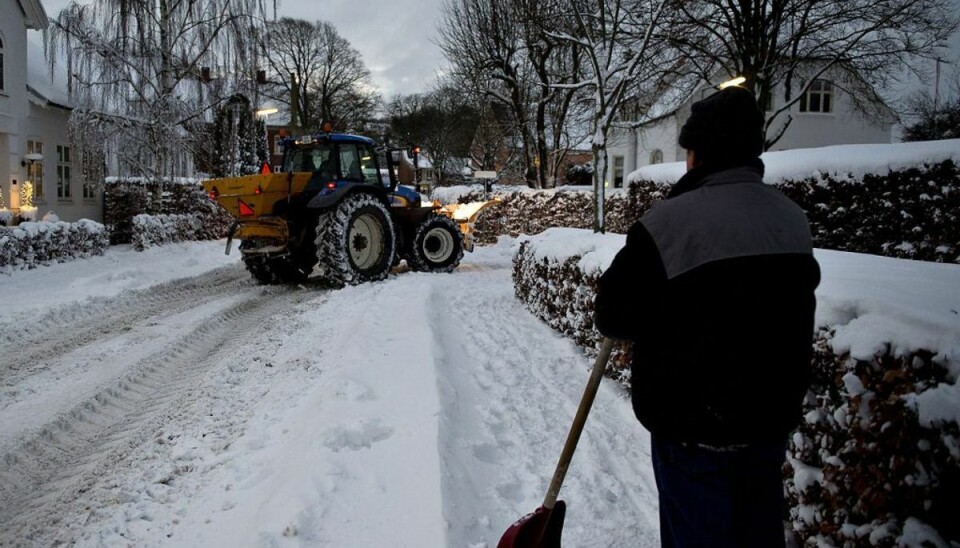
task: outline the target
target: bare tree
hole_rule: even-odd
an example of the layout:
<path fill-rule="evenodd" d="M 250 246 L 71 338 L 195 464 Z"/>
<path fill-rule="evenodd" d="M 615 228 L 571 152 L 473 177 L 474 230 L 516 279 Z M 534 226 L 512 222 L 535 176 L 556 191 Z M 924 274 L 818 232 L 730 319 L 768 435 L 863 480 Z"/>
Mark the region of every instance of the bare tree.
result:
<path fill-rule="evenodd" d="M 311 22 L 290 18 L 282 18 L 269 24 L 265 45 L 271 85 L 268 94 L 275 100 L 290 107 L 291 123 L 304 128 L 317 128 L 322 121 L 331 121 L 336 129 L 346 131 L 357 131 L 379 106 L 380 99 L 360 54 L 330 23 L 323 21 Z"/>
<path fill-rule="evenodd" d="M 559 31 L 547 31 L 555 39 L 576 43 L 584 52 L 585 77 L 580 82 L 556 86 L 589 90 L 592 104 L 592 148 L 594 159 L 594 174 L 595 206 L 594 231 L 604 232 L 604 205 L 607 176 L 607 144 L 611 129 L 620 116 L 626 101 L 631 100 L 633 109 L 640 117 L 648 114 L 653 101 L 662 98 L 669 89 L 683 84 L 686 61 L 675 48 L 670 47 L 663 28 L 674 0 L 576 0 L 571 3 Z"/>
<path fill-rule="evenodd" d="M 452 174 L 458 174 L 463 166 L 457 160 L 469 158 L 471 146 L 479 124 L 480 112 L 472 106 L 469 96 L 458 87 L 442 82 L 428 93 L 395 98 L 391 105 L 391 133 L 400 138 L 403 143 L 420 145 L 428 156 L 437 174 L 437 179 L 443 183 Z"/>
<path fill-rule="evenodd" d="M 192 171 L 191 149 L 196 146 L 188 128 L 207 115 L 211 108 L 228 95 L 247 88 L 252 80 L 256 54 L 244 37 L 262 26 L 266 9 L 265 0 L 96 0 L 89 4 L 72 3 L 52 21 L 46 40 L 51 68 L 62 58 L 66 60 L 71 97 L 76 106 L 71 124 L 82 147 L 106 146 L 103 142 L 85 138 L 108 126 L 119 164 L 139 175 L 154 176 L 184 175 Z M 211 90 L 201 77 L 210 71 L 220 76 L 217 88 Z"/>
<path fill-rule="evenodd" d="M 548 158 L 550 150 L 564 147 L 568 133 L 564 130 L 580 89 L 574 87 L 556 88 L 555 83 L 571 83 L 579 78 L 579 47 L 577 43 L 553 39 L 543 30 L 554 24 L 563 4 L 552 0 L 449 0 L 444 6 L 440 35 L 441 46 L 453 67 L 455 75 L 470 86 L 483 91 L 486 97 L 509 107 L 519 146 L 523 157 L 525 178 L 529 186 L 536 188 L 550 187 L 555 183 Z"/>
<path fill-rule="evenodd" d="M 773 146 L 791 124 L 789 109 L 804 95 L 815 80 L 826 74 L 852 98 L 863 113 L 872 119 L 885 114 L 879 96 L 900 75 L 910 71 L 919 73 L 921 65 L 910 61 L 919 58 L 933 58 L 958 26 L 958 16 L 952 0 L 691 0 L 677 2 L 676 19 L 672 21 L 674 42 L 695 62 L 702 77 L 709 81 L 719 72 L 746 77 L 745 86 L 757 93 L 760 103 L 769 106 L 776 90 L 782 90 L 782 100 L 767 120 L 767 146 Z"/>

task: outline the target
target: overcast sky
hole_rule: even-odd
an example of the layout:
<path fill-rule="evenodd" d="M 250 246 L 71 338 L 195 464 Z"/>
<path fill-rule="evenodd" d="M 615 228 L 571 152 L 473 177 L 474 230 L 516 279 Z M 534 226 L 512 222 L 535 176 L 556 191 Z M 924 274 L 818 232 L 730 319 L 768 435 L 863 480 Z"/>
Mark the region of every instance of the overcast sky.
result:
<path fill-rule="evenodd" d="M 287 16 L 311 21 L 324 20 L 332 23 L 345 38 L 360 52 L 376 83 L 381 89 L 384 99 L 388 100 L 395 94 L 406 94 L 424 91 L 432 85 L 445 63 L 442 53 L 436 45 L 436 23 L 443 0 L 279 0 L 278 17 Z"/>
<path fill-rule="evenodd" d="M 395 94 L 406 94 L 425 91 L 435 82 L 437 74 L 445 64 L 442 53 L 435 43 L 436 23 L 443 0 L 278 0 L 278 17 L 286 16 L 311 21 L 324 20 L 333 24 L 338 30 L 361 54 L 385 100 L 389 100 Z M 49 16 L 54 17 L 69 4 L 70 0 L 41 0 Z"/>
<path fill-rule="evenodd" d="M 446 62 L 436 43 L 437 21 L 443 0 L 278 0 L 278 17 L 287 16 L 311 21 L 324 20 L 333 24 L 338 30 L 361 54 L 385 100 L 389 100 L 394 94 L 406 94 L 425 91 L 431 87 Z M 71 0 L 42 0 L 49 16 L 54 17 Z M 960 57 L 960 31 L 950 40 L 954 54 Z M 945 81 L 941 86 L 942 93 L 947 91 Z M 904 87 L 915 88 L 919 85 L 914 83 Z M 954 2 L 960 11 L 960 0 Z M 945 67 L 945 72 L 949 70 L 954 67 Z"/>

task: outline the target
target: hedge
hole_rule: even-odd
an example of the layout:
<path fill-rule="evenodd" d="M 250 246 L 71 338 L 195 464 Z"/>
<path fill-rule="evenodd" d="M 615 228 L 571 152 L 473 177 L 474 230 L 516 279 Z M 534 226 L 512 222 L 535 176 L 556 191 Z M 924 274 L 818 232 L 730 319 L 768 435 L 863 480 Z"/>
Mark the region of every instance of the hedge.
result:
<path fill-rule="evenodd" d="M 15 227 L 0 227 L 0 270 L 27 269 L 56 262 L 63 262 L 93 255 L 102 255 L 109 244 L 109 235 L 104 225 L 84 219 L 74 223 L 58 222 L 24 222 Z"/>
<path fill-rule="evenodd" d="M 207 217 L 199 214 L 175 215 L 151 215 L 141 214 L 135 216 L 132 221 L 132 244 L 135 250 L 142 251 L 149 247 L 169 243 L 196 240 L 219 239 L 223 234 L 218 225 L 212 225 Z"/>
<path fill-rule="evenodd" d="M 225 236 L 233 221 L 229 214 L 207 197 L 199 181 L 190 179 L 180 179 L 163 183 L 138 179 L 110 179 L 105 186 L 105 208 L 104 212 L 105 224 L 110 232 L 111 244 L 134 243 L 134 218 L 139 215 L 172 216 L 193 216 L 202 222 L 204 228 L 193 232 L 198 239 L 217 239 Z"/>
<path fill-rule="evenodd" d="M 836 354 L 830 345 L 834 331 L 824 327 L 815 338 L 814 382 L 804 404 L 805 420 L 793 434 L 788 446 L 789 462 L 783 470 L 790 514 L 785 517 L 800 540 L 808 545 L 937 546 L 960 542 L 960 497 L 960 429 L 955 422 L 922 421 L 916 406 L 917 398 L 956 380 L 944 357 L 919 349 L 903 353 L 888 348 L 868 360 L 852 358 L 848 352 Z M 523 241 L 514 259 L 513 278 L 517 298 L 539 318 L 593 353 L 599 346 L 600 337 L 593 324 L 593 302 L 602 266 L 585 262 L 567 234 L 556 235 L 574 251 L 561 258 L 542 258 L 534 241 Z M 607 374 L 630 389 L 630 344 L 625 342 L 615 349 Z M 537 239 L 553 238 L 553 232 Z M 609 235 L 594 237 L 623 238 Z"/>
<path fill-rule="evenodd" d="M 952 159 L 938 163 L 891 171 L 884 175 L 866 175 L 859 179 L 834 175 L 823 175 L 796 181 L 781 181 L 775 185 L 805 210 L 809 219 L 816 247 L 938 262 L 960 262 L 960 172 Z M 571 188 L 539 191 L 522 188 L 501 187 L 490 195 L 501 200 L 501 204 L 483 211 L 475 224 L 477 242 L 493 243 L 499 235 L 537 234 L 550 227 L 592 228 L 594 204 L 592 189 Z M 606 200 L 606 230 L 623 234 L 647 209 L 667 195 L 672 185 L 649 181 L 633 181 L 627 189 L 610 191 Z M 439 199 L 454 196 L 462 203 L 484 199 L 481 187 L 466 192 L 438 194 Z"/>

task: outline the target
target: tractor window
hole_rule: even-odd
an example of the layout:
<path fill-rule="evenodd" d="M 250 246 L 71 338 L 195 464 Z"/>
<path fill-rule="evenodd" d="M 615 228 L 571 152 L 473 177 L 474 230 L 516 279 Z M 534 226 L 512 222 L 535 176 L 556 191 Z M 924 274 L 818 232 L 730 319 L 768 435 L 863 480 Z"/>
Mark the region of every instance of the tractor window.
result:
<path fill-rule="evenodd" d="M 284 171 L 289 172 L 323 172 L 333 176 L 334 170 L 331 160 L 330 147 L 317 147 L 315 148 L 303 148 L 291 150 L 287 155 L 284 167 Z"/>
<path fill-rule="evenodd" d="M 360 159 L 360 165 L 362 172 L 364 183 L 370 184 L 381 185 L 381 180 L 378 168 L 376 151 L 372 147 L 366 146 L 359 147 Z"/>
<path fill-rule="evenodd" d="M 341 172 L 342 179 L 351 181 L 362 182 L 363 178 L 359 160 L 358 147 L 356 144 L 341 144 L 339 148 L 339 152 Z"/>

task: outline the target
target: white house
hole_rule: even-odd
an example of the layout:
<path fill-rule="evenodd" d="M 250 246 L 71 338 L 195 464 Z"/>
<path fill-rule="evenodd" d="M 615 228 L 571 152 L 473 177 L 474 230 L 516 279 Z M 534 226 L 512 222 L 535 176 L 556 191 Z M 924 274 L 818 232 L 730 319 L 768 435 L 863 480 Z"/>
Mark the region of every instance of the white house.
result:
<path fill-rule="evenodd" d="M 841 144 L 859 144 L 890 143 L 892 139 L 893 115 L 886 116 L 884 121 L 873 121 L 863 115 L 856 109 L 850 96 L 830 80 L 824 77 L 813 81 L 807 93 L 786 112 L 777 117 L 768 135 L 774 135 L 790 115 L 791 122 L 786 131 L 769 150 L 782 150 L 817 147 Z M 704 85 L 669 116 L 652 126 L 634 131 L 620 131 L 612 138 L 608 149 L 611 186 L 620 187 L 628 173 L 646 165 L 685 160 L 686 153 L 677 143 L 680 129 L 690 114 L 691 104 L 715 92 L 715 87 Z M 784 104 L 781 92 L 774 92 L 775 99 L 767 110 L 770 114 Z"/>
<path fill-rule="evenodd" d="M 51 80 L 40 44 L 40 32 L 48 25 L 48 17 L 40 0 L 0 0 L 0 53 L 0 175 L 0 187 L 6 206 L 17 214 L 20 208 L 20 192 L 27 180 L 33 186 L 33 200 L 39 218 L 52 210 L 63 221 L 74 221 L 84 217 L 101 221 L 103 214 L 101 193 L 82 179 L 79 158 L 74 158 L 73 147 L 69 139 L 68 122 L 71 111 L 70 102 L 61 78 Z"/>

